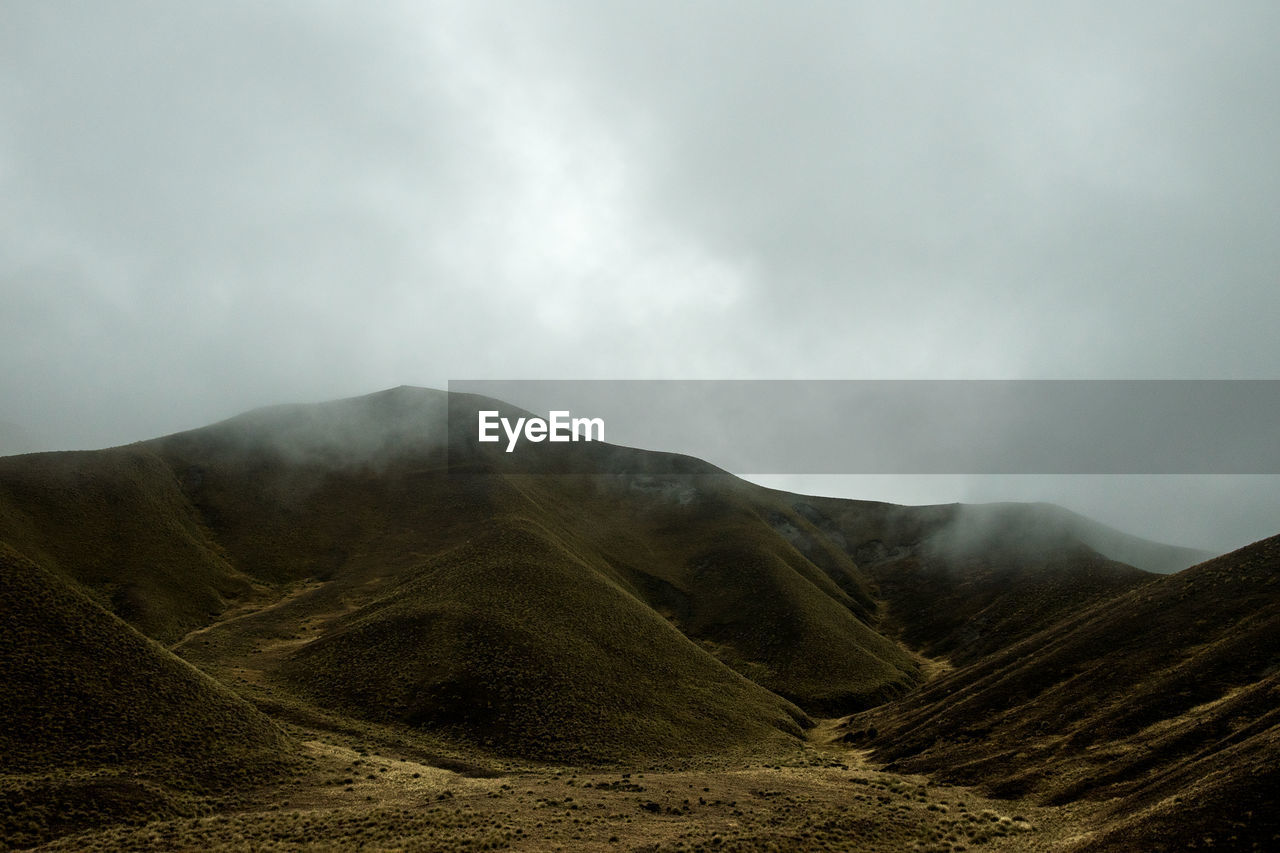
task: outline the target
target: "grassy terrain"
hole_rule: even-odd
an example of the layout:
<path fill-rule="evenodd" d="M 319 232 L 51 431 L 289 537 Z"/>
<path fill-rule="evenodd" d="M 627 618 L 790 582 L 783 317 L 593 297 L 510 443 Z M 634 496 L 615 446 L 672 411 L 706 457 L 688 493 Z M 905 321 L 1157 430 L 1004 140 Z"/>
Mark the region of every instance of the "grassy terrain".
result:
<path fill-rule="evenodd" d="M 965 789 L 932 784 L 926 779 L 876 771 L 851 751 L 833 752 L 817 743 L 787 759 L 698 768 L 586 770 L 561 766 L 527 768 L 481 777 L 458 774 L 388 751 L 374 750 L 330 736 L 304 742 L 308 771 L 290 782 L 260 792 L 232 812 L 97 829 L 66 836 L 48 850 L 210 849 L 291 851 L 333 849 L 440 851 L 514 850 L 519 851 L 802 851 L 913 850 L 933 852 L 1047 850 L 1080 831 L 1083 816 L 1021 802 L 995 801 Z"/>
<path fill-rule="evenodd" d="M 1114 561 L 1117 548 L 1150 565 L 1172 566 L 1187 555 L 1042 507 L 909 507 L 798 496 L 755 487 L 694 458 L 605 445 L 549 446 L 520 458 L 448 444 L 442 431 L 449 415 L 471 420 L 482 399 L 404 388 L 336 403 L 264 409 L 206 428 L 107 451 L 0 458 L 0 666 L 6 727 L 0 734 L 0 848 L 60 837 L 65 848 L 309 849 L 309 841 L 377 849 L 922 849 L 1135 849 L 1202 832 L 1221 842 L 1270 844 L 1276 785 L 1280 615 L 1274 540 L 1167 578 Z M 902 773 L 919 771 L 1016 799 L 1006 807 Z M 895 768 L 881 774 L 861 764 L 864 746 Z M 863 711 L 837 730 L 820 718 Z"/>
<path fill-rule="evenodd" d="M 556 659 L 573 647 L 553 637 L 574 637 L 582 628 L 582 612 L 615 606 L 650 611 L 644 619 L 695 640 L 665 645 L 660 658 L 647 651 L 649 628 L 634 634 L 638 646 L 628 654 L 625 637 L 608 647 L 610 656 L 645 658 L 653 669 L 683 672 L 690 666 L 727 684 L 737 683 L 735 672 L 816 713 L 857 710 L 904 692 L 919 679 L 914 659 L 875 630 L 868 582 L 849 558 L 773 497 L 694 459 L 608 447 L 592 473 L 528 475 L 480 457 L 447 471 L 439 442 L 398 443 L 406 424 L 422 417 L 424 434 L 440 415 L 432 393 L 403 389 L 364 399 L 377 416 L 364 412 L 354 419 L 369 432 L 349 458 L 337 459 L 334 451 L 350 432 L 345 422 L 329 424 L 330 410 L 285 407 L 148 444 L 167 463 L 233 563 L 257 582 L 281 584 L 311 578 L 328 584 L 327 590 L 292 607 L 290 627 L 326 613 L 367 608 L 390 585 L 424 611 L 436 612 L 448 600 L 452 630 L 481 632 L 486 655 L 538 663 L 540 671 L 582 672 L 580 658 Z M 450 575 L 450 587 L 405 584 L 452 550 L 503 524 L 517 527 L 544 543 L 517 574 L 490 553 L 472 561 L 493 570 Z M 564 596 L 532 614 L 526 609 L 496 615 L 489 603 L 510 598 L 512 578 L 518 575 L 531 593 L 558 566 L 572 566 L 576 574 L 559 584 Z M 357 705 L 377 720 L 389 714 L 386 703 L 368 698 Z M 373 661 L 368 682 L 386 685 L 393 677 Z M 494 737 L 477 718 L 468 717 L 478 741 Z M 386 417 L 390 435 L 380 437 L 367 423 Z M 246 645 L 224 635 L 217 640 L 244 650 Z M 530 635 L 544 642 L 531 653 L 526 647 Z M 318 640 L 317 650 L 351 639 Z M 348 404 L 338 410 L 343 418 L 354 417 Z M 307 696 L 324 701 L 314 683 Z M 649 752 L 669 736 L 642 745 Z M 620 754 L 617 742 L 600 755 Z M 627 704 L 620 692 L 608 704 Z"/>
<path fill-rule="evenodd" d="M 0 755 L 4 756 L 4 775 L 0 780 L 0 827 L 6 840 L 35 840 L 81 824 L 180 813 L 194 809 L 192 797 L 222 786 L 251 784 L 275 774 L 286 764 L 291 742 L 270 720 L 237 695 L 141 635 L 64 582 L 0 543 L 0 671 L 5 674 L 0 699 Z"/>
<path fill-rule="evenodd" d="M 1052 551 L 1028 550 L 1001 544 L 983 549 L 948 552 L 929 548 L 869 565 L 865 571 L 876 580 L 886 603 L 886 627 L 907 645 L 930 657 L 944 657 L 956 666 L 973 662 L 1005 649 L 1037 631 L 1086 607 L 1155 580 L 1156 576 L 1104 558 L 1084 546 L 1072 542 Z"/>
<path fill-rule="evenodd" d="M 90 452 L 47 453 L 0 458 L 0 541 L 8 542 L 32 560 L 74 582 L 107 608 L 149 635 L 166 641 L 215 618 L 224 608 L 227 600 L 250 592 L 251 582 L 229 563 L 180 488 L 170 468 L 145 448 L 129 447 Z"/>
<path fill-rule="evenodd" d="M 834 547 L 784 504 L 727 474 L 698 475 L 617 475 L 613 477 L 507 477 L 522 499 L 511 506 L 534 507 L 576 553 L 592 556 L 618 583 L 739 672 L 814 713 L 848 712 L 905 692 L 920 679 L 913 659 L 874 628 L 875 605 L 867 591 L 868 583 L 847 554 Z"/>
<path fill-rule="evenodd" d="M 1116 824 L 1107 836 L 1110 849 L 1124 849 L 1139 837 L 1170 846 L 1190 831 L 1233 849 L 1267 849 L 1280 842 L 1278 773 L 1280 750 L 1280 536 L 1136 588 L 1061 621 L 1009 648 L 940 678 L 906 700 L 850 720 L 850 732 L 876 730 L 876 754 L 899 768 L 940 773 L 952 781 L 985 782 L 997 794 L 1036 794 L 1051 802 L 1117 798 Z"/>
<path fill-rule="evenodd" d="M 800 736 L 807 719 L 799 710 L 728 669 L 584 561 L 572 558 L 548 533 L 530 521 L 498 523 L 466 545 L 428 560 L 379 598 L 335 623 L 333 629 L 298 652 L 283 668 L 287 681 L 319 702 L 338 702 L 362 716 L 408 721 L 506 752 L 539 758 L 605 760 L 700 754 Z"/>
<path fill-rule="evenodd" d="M 793 496 L 791 502 L 811 515 L 856 556 L 860 568 L 873 583 L 884 606 L 883 630 L 917 652 L 958 665 L 980 660 L 1086 607 L 1155 580 L 1159 576 L 1103 556 L 1092 545 L 1106 545 L 1143 556 L 1146 562 L 1167 566 L 1189 557 L 1191 552 L 1129 537 L 1052 506 L 1007 504 L 910 507 Z"/>

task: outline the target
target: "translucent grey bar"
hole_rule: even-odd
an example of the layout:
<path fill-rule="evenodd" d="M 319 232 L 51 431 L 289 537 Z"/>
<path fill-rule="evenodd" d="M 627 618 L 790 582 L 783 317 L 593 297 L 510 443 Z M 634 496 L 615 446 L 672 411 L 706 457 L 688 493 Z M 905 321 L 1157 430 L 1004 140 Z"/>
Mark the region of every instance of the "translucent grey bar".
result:
<path fill-rule="evenodd" d="M 522 440 L 508 453 L 508 442 L 478 444 L 477 411 L 487 404 L 457 394 L 473 394 L 510 404 L 545 420 L 553 410 L 603 420 L 606 443 L 695 456 L 736 474 L 1280 474 L 1280 380 L 960 380 L 920 381 L 882 380 L 461 380 L 448 383 L 455 401 L 450 419 L 451 460 L 456 449 L 511 461 L 537 456 L 540 470 L 583 470 L 589 452 L 585 443 L 540 444 Z"/>

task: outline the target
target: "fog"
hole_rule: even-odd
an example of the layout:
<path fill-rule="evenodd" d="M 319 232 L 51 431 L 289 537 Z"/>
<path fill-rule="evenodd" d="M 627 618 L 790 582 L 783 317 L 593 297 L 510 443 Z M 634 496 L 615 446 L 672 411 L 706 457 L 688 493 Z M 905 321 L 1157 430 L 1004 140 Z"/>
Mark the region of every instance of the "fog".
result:
<path fill-rule="evenodd" d="M 452 379 L 606 378 L 719 379 L 1273 379 L 1279 362 L 1280 264 L 1274 233 L 1280 218 L 1280 101 L 1276 4 L 1080 3 L 1054 10 L 1016 2 L 784 4 L 756 2 L 296 2 L 195 4 L 13 0 L 0 8 L 0 453 L 107 446 L 199 426 L 263 405 L 329 400 L 406 384 L 443 387 Z M 1137 534 L 1216 549 L 1280 531 L 1276 478 L 916 478 L 827 479 L 818 491 L 914 502 L 1015 499 L 1056 501 Z"/>

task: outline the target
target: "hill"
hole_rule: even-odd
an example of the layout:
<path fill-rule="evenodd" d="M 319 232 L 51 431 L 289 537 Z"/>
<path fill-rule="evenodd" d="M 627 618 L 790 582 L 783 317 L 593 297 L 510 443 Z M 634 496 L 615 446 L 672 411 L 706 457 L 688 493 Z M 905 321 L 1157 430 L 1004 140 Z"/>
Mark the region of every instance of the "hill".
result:
<path fill-rule="evenodd" d="M 0 781 L 0 818 L 6 839 L 26 837 L 34 841 L 68 824 L 179 813 L 183 793 L 208 791 L 218 786 L 271 777 L 291 750 L 287 739 L 273 723 L 237 695 L 146 638 L 47 571 L 0 542 L 0 670 L 5 680 L 0 696 L 0 753 L 5 756 L 5 776 Z"/>
<path fill-rule="evenodd" d="M 1034 530 L 1009 506 L 979 525 L 968 509 L 806 499 L 761 489 L 691 457 L 602 444 L 536 446 L 518 456 L 449 439 L 450 418 L 471 425 L 480 407 L 520 414 L 497 400 L 404 387 L 353 399 L 261 409 L 207 427 L 121 448 L 89 453 L 31 455 L 0 460 L 0 537 L 149 635 L 179 644 L 180 652 L 212 673 L 250 668 L 257 684 L 365 719 L 407 721 L 517 754 L 620 755 L 727 748 L 722 735 L 683 741 L 698 691 L 736 684 L 715 715 L 741 744 L 763 731 L 791 731 L 808 714 L 849 714 L 903 694 L 921 679 L 916 661 L 901 644 L 961 660 L 1003 648 L 1051 618 L 1147 580 L 1148 575 L 1103 559 L 1078 540 L 1078 523 L 1047 516 Z M 636 685 L 662 671 L 688 674 L 651 725 L 681 734 L 660 738 L 633 719 L 604 716 L 589 725 L 573 708 L 637 707 Z M 502 708 L 521 708 L 521 720 L 449 713 L 442 698 L 455 688 L 463 695 L 508 696 Z M 374 650 L 402 620 L 450 626 L 420 631 L 406 661 Z M 303 583 L 311 586 L 266 617 L 229 620 L 208 629 L 229 608 L 276 600 Z M 618 672 L 580 692 L 569 681 L 547 681 L 546 672 Z M 557 715 L 584 743 L 546 747 L 546 728 Z M 631 625 L 628 635 L 604 637 L 593 625 Z M 506 598 L 538 599 L 555 589 L 536 612 Z M 784 700 L 782 704 L 740 681 L 744 678 Z M 599 610 L 599 623 L 584 622 L 582 610 Z M 430 663 L 459 660 L 453 670 Z"/>
<path fill-rule="evenodd" d="M 1173 845 L 1188 832 L 1234 849 L 1266 849 L 1280 840 L 1277 805 L 1280 753 L 1280 537 L 1275 537 L 1128 591 L 1067 618 L 1007 648 L 938 679 L 904 701 L 850 720 L 851 735 L 875 729 L 875 753 L 898 769 L 938 773 L 951 780 L 982 783 L 1004 795 L 1036 794 L 1051 802 L 1117 798 L 1112 823 L 1088 849 L 1126 849 L 1139 837 L 1148 850 Z"/>
<path fill-rule="evenodd" d="M 312 579 L 320 586 L 264 619 L 239 620 L 181 646 L 183 654 L 211 669 L 259 644 L 281 642 L 305 632 L 308 643 L 276 659 L 259 658 L 264 680 L 315 702 L 374 720 L 410 721 L 521 755 L 598 756 L 694 754 L 759 741 L 762 732 L 798 734 L 807 717 L 768 690 L 813 712 L 862 708 L 903 692 L 919 678 L 914 660 L 870 625 L 875 606 L 848 554 L 816 542 L 801 551 L 774 527 L 808 524 L 764 492 L 694 459 L 608 446 L 595 447 L 576 464 L 590 473 L 536 474 L 479 456 L 447 469 L 438 430 L 445 397 L 418 389 L 397 390 L 328 406 L 277 408 L 145 445 L 166 462 L 229 559 L 257 582 L 283 584 Z M 390 655 L 382 645 L 403 621 L 437 628 L 413 631 L 415 645 Z M 463 715 L 445 706 L 482 696 L 498 713 Z M 454 406 L 501 405 L 463 397 Z M 688 709 L 702 709 L 703 724 Z"/>
<path fill-rule="evenodd" d="M 1105 555 L 1096 548 L 1109 547 L 1141 558 L 1141 562 L 1166 568 L 1201 554 L 1132 537 L 1056 506 L 1044 504 L 943 505 L 906 507 L 880 503 L 791 496 L 791 504 L 851 553 L 885 605 L 882 628 L 916 651 L 959 665 L 978 660 L 1088 606 L 1154 580 L 1159 576 Z"/>
<path fill-rule="evenodd" d="M 444 804 L 457 783 L 547 762 L 663 768 L 710 794 L 709 768 L 761 766 L 793 794 L 809 785 L 815 763 L 835 777 L 856 759 L 813 748 L 836 724 L 812 718 L 854 714 L 837 734 L 903 769 L 988 786 L 991 794 L 1066 803 L 1088 798 L 1102 818 L 1082 842 L 1114 850 L 1163 844 L 1193 830 L 1227 843 L 1270 844 L 1277 751 L 1276 539 L 1166 577 L 1127 564 L 1170 569 L 1190 553 L 1126 536 L 1054 506 L 1018 505 L 904 507 L 765 490 L 691 457 L 604 444 L 532 446 L 518 455 L 460 440 L 449 423 L 474 424 L 478 408 L 521 414 L 500 401 L 404 387 L 348 400 L 256 410 L 207 427 L 109 450 L 0 458 L 0 678 L 6 686 L 0 814 L 7 838 L 33 842 L 97 822 L 197 815 L 212 790 L 248 791 L 301 751 L 312 769 L 285 786 L 309 803 L 342 804 L 329 818 L 347 828 L 348 809 L 385 793 L 417 807 L 425 789 Z M 885 791 L 912 791 L 933 840 L 964 841 L 1032 830 L 1030 821 L 948 813 L 944 807 L 886 773 Z M 736 826 L 741 796 L 764 802 L 776 793 L 748 783 L 731 797 L 703 802 Z M 252 837 L 302 837 L 294 816 L 259 824 Z M 693 814 L 690 799 L 631 804 L 659 817 Z M 1047 816 L 1053 833 L 1072 833 L 1077 812 L 1025 811 Z M 609 797 L 646 790 L 626 773 L 601 785 Z M 511 785 L 486 778 L 473 789 L 499 798 Z M 788 793 L 768 820 L 805 807 Z M 841 814 L 837 845 L 864 817 Z M 300 733 L 295 745 L 267 717 Z M 858 808 L 892 801 L 865 793 Z M 184 838 L 181 820 L 164 830 Z"/>
<path fill-rule="evenodd" d="M 0 538 L 37 563 L 72 582 L 104 606 L 149 636 L 173 641 L 192 628 L 208 623 L 233 599 L 251 592 L 251 581 L 228 562 L 165 462 L 144 448 L 136 446 L 96 451 L 45 453 L 0 458 Z"/>
<path fill-rule="evenodd" d="M 284 663 L 283 675 L 296 689 L 324 704 L 336 701 L 356 715 L 419 725 L 504 752 L 539 758 L 594 761 L 652 757 L 668 758 L 782 744 L 788 734 L 794 744 L 810 721 L 797 708 L 722 665 L 590 562 L 574 555 L 546 529 L 529 520 L 498 522 L 459 548 L 428 558 L 390 585 L 385 594 L 351 613 Z"/>

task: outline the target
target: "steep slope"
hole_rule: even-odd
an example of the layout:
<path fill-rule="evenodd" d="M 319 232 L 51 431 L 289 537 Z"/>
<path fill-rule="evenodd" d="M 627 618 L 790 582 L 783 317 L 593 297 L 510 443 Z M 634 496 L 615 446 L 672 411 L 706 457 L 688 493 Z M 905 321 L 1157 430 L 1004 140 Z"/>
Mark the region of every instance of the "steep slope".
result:
<path fill-rule="evenodd" d="M 932 588 L 922 576 L 895 585 L 890 560 L 927 558 L 955 529 L 956 507 L 905 508 L 859 502 L 799 498 L 753 486 L 694 458 L 609 445 L 538 445 L 519 455 L 466 444 L 445 429 L 452 418 L 471 425 L 480 406 L 519 414 L 498 401 L 403 387 L 356 399 L 253 411 L 209 427 L 126 447 L 86 454 L 44 454 L 0 460 L 0 533 L 41 566 L 73 583 L 154 637 L 173 642 L 181 655 L 274 709 L 298 700 L 371 720 L 406 722 L 515 754 L 611 757 L 736 749 L 754 741 L 785 741 L 803 714 L 847 714 L 903 694 L 921 678 L 914 657 L 881 631 L 896 631 L 915 645 L 955 657 L 1001 649 L 1052 618 L 1148 577 L 1101 559 L 1074 540 L 1056 535 L 1025 538 L 1022 525 L 1000 524 L 971 551 L 936 549 L 963 579 L 944 600 L 952 621 L 983 612 L 998 626 L 980 643 L 919 618 L 912 597 Z M 234 599 L 272 601 L 271 608 L 209 625 Z M 663 672 L 680 675 L 661 699 L 643 695 Z M 469 696 L 482 696 L 496 711 L 461 713 Z"/>
<path fill-rule="evenodd" d="M 846 712 L 874 704 L 904 691 L 916 681 L 916 667 L 902 649 L 870 627 L 875 609 L 865 579 L 846 554 L 828 544 L 783 503 L 726 473 L 697 475 L 623 474 L 600 478 L 513 478 L 525 500 L 535 503 L 582 552 L 594 554 L 619 582 L 726 663 L 766 687 L 816 713 Z"/>
<path fill-rule="evenodd" d="M 250 581 L 227 562 L 165 463 L 145 449 L 137 446 L 89 452 L 42 453 L 0 459 L 0 541 L 6 541 L 46 568 L 80 585 L 104 606 L 150 636 L 169 641 L 210 620 L 225 608 L 227 600 L 250 592 Z"/>
<path fill-rule="evenodd" d="M 1078 798 L 1120 798 L 1106 843 L 1119 850 L 1138 837 L 1151 850 L 1192 832 L 1236 849 L 1269 849 L 1280 837 L 1275 769 L 1280 759 L 1280 537 L 1275 537 L 1127 592 L 1066 619 L 1000 652 L 933 682 L 901 702 L 851 720 L 851 735 L 875 729 L 876 754 L 901 769 L 941 773 L 948 779 L 984 783 L 1005 794 L 1034 792 L 1056 803 Z"/>
<path fill-rule="evenodd" d="M 798 737 L 807 719 L 798 709 L 721 665 L 666 622 L 533 520 L 497 522 L 463 546 L 434 557 L 405 574 L 379 598 L 337 622 L 332 630 L 297 653 L 285 666 L 284 675 L 299 690 L 323 703 L 337 702 L 358 715 L 419 724 L 504 751 L 540 758 L 599 760 L 694 755 Z"/>
<path fill-rule="evenodd" d="M 439 392 L 403 388 L 333 405 L 273 409 L 147 444 L 176 471 L 188 495 L 235 564 L 257 580 L 279 582 L 313 578 L 328 582 L 330 588 L 291 610 L 301 625 L 307 601 L 315 612 L 361 607 L 427 560 L 508 520 L 528 520 L 547 532 L 556 547 L 619 587 L 640 604 L 663 614 L 708 652 L 750 679 L 813 711 L 852 711 L 901 693 L 917 680 L 916 665 L 906 653 L 869 626 L 875 605 L 848 555 L 813 538 L 807 546 L 780 532 L 808 524 L 767 493 L 697 460 L 606 445 L 576 446 L 568 457 L 526 456 L 514 461 L 502 454 L 456 454 L 447 468 L 440 428 L 445 399 Z M 465 396 L 448 401 L 472 423 L 476 407 L 502 405 Z M 547 611 L 571 633 L 577 617 L 566 605 Z M 201 650 L 191 650 L 204 664 L 215 662 Z M 558 473 L 527 473 L 546 465 Z M 481 576 L 476 584 L 497 583 Z"/>
<path fill-rule="evenodd" d="M 793 505 L 853 554 L 885 605 L 883 629 L 927 656 L 944 658 L 959 666 L 1008 647 L 1051 623 L 1159 577 L 1098 553 L 1090 543 L 1120 544 L 1150 561 L 1166 564 L 1188 557 L 1190 552 L 1135 539 L 1055 506 L 1039 504 L 944 505 L 915 507 L 792 496 Z"/>
<path fill-rule="evenodd" d="M 235 694 L 141 635 L 53 575 L 0 542 L 0 719 L 0 752 L 5 758 L 0 780 L 0 828 L 7 840 L 39 840 L 67 827 L 107 819 L 173 814 L 182 791 L 197 791 L 271 776 L 291 749 L 288 741 L 272 722 Z"/>
<path fill-rule="evenodd" d="M 1007 541 L 963 550 L 938 549 L 931 542 L 905 556 L 883 560 L 866 567 L 888 605 L 887 625 L 910 647 L 930 657 L 943 657 L 958 666 L 998 651 L 1072 613 L 1146 583 L 1158 577 L 1107 559 L 1079 543 L 1067 543 L 1055 548 L 1026 548 Z"/>

